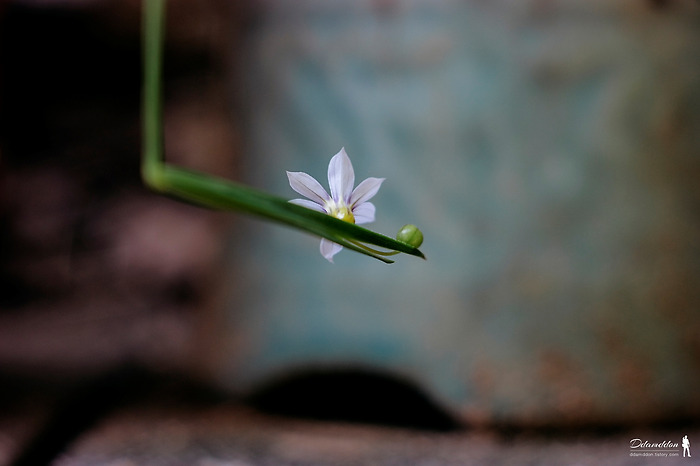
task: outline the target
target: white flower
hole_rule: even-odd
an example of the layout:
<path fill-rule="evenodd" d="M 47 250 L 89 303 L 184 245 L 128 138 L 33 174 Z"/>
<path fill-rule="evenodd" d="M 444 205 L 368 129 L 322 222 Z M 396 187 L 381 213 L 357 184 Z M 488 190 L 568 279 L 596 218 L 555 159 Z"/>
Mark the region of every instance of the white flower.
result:
<path fill-rule="evenodd" d="M 328 173 L 328 180 L 331 194 L 329 195 L 318 181 L 304 172 L 287 172 L 291 189 L 309 199 L 294 199 L 289 202 L 328 214 L 349 223 L 362 224 L 373 222 L 375 218 L 375 206 L 369 201 L 379 190 L 384 178 L 368 178 L 363 181 L 353 190 L 354 180 L 354 172 L 351 162 L 343 147 L 329 162 Z M 320 244 L 320 252 L 328 261 L 333 262 L 333 256 L 341 250 L 342 246 L 324 238 Z"/>

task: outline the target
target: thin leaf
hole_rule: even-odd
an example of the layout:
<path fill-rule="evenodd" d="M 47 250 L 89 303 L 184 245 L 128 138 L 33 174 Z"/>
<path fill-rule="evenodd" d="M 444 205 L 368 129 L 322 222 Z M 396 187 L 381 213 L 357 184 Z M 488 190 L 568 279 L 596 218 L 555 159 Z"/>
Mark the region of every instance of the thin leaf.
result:
<path fill-rule="evenodd" d="M 398 251 L 418 257 L 425 258 L 419 249 L 389 237 L 350 223 L 345 222 L 323 213 L 290 203 L 285 199 L 242 185 L 230 181 L 205 174 L 165 165 L 165 176 L 172 184 L 164 191 L 176 194 L 210 208 L 241 211 L 291 226 L 331 240 L 348 248 L 388 262 L 393 262 L 383 257 L 368 252 L 349 241 L 351 240 Z"/>

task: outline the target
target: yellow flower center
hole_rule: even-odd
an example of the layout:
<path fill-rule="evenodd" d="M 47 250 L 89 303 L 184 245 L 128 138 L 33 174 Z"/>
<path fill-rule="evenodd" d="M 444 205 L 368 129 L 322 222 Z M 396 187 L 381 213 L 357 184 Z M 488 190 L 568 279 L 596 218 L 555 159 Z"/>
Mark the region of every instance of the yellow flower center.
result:
<path fill-rule="evenodd" d="M 346 206 L 339 206 L 331 210 L 331 215 L 343 221 L 350 223 L 355 223 L 355 219 L 351 209 Z"/>

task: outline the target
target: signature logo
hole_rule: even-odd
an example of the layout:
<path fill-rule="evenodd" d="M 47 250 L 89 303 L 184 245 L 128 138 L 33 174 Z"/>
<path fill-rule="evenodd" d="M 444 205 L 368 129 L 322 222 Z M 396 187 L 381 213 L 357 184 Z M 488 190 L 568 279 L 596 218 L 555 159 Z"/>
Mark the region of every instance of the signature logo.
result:
<path fill-rule="evenodd" d="M 637 438 L 630 440 L 630 456 L 645 456 L 668 457 L 677 457 L 681 456 L 681 450 L 683 457 L 691 458 L 691 453 L 690 449 L 691 445 L 687 435 L 682 438 L 680 443 L 671 440 L 655 441 L 654 442 Z"/>

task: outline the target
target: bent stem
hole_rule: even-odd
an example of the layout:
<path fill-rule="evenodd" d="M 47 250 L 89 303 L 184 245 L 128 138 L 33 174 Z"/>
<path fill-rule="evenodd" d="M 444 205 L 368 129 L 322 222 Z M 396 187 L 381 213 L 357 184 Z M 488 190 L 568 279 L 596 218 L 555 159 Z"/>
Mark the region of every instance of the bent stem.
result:
<path fill-rule="evenodd" d="M 379 255 L 382 256 L 392 256 L 400 253 L 398 252 L 400 251 L 381 251 L 371 248 L 368 246 L 358 242 L 351 240 L 352 243 L 365 250 L 373 254 Z"/>
<path fill-rule="evenodd" d="M 419 249 L 397 240 L 319 212 L 289 203 L 286 199 L 217 177 L 167 164 L 163 159 L 162 93 L 162 62 L 165 22 L 165 0 L 143 0 L 143 85 L 142 108 L 143 131 L 141 175 L 145 184 L 156 191 L 173 195 L 179 198 L 208 208 L 238 211 L 289 226 L 330 240 L 347 248 L 389 263 L 393 262 L 384 256 L 401 253 L 425 258 Z M 365 245 L 369 244 L 394 251 L 388 254 L 370 248 Z"/>

